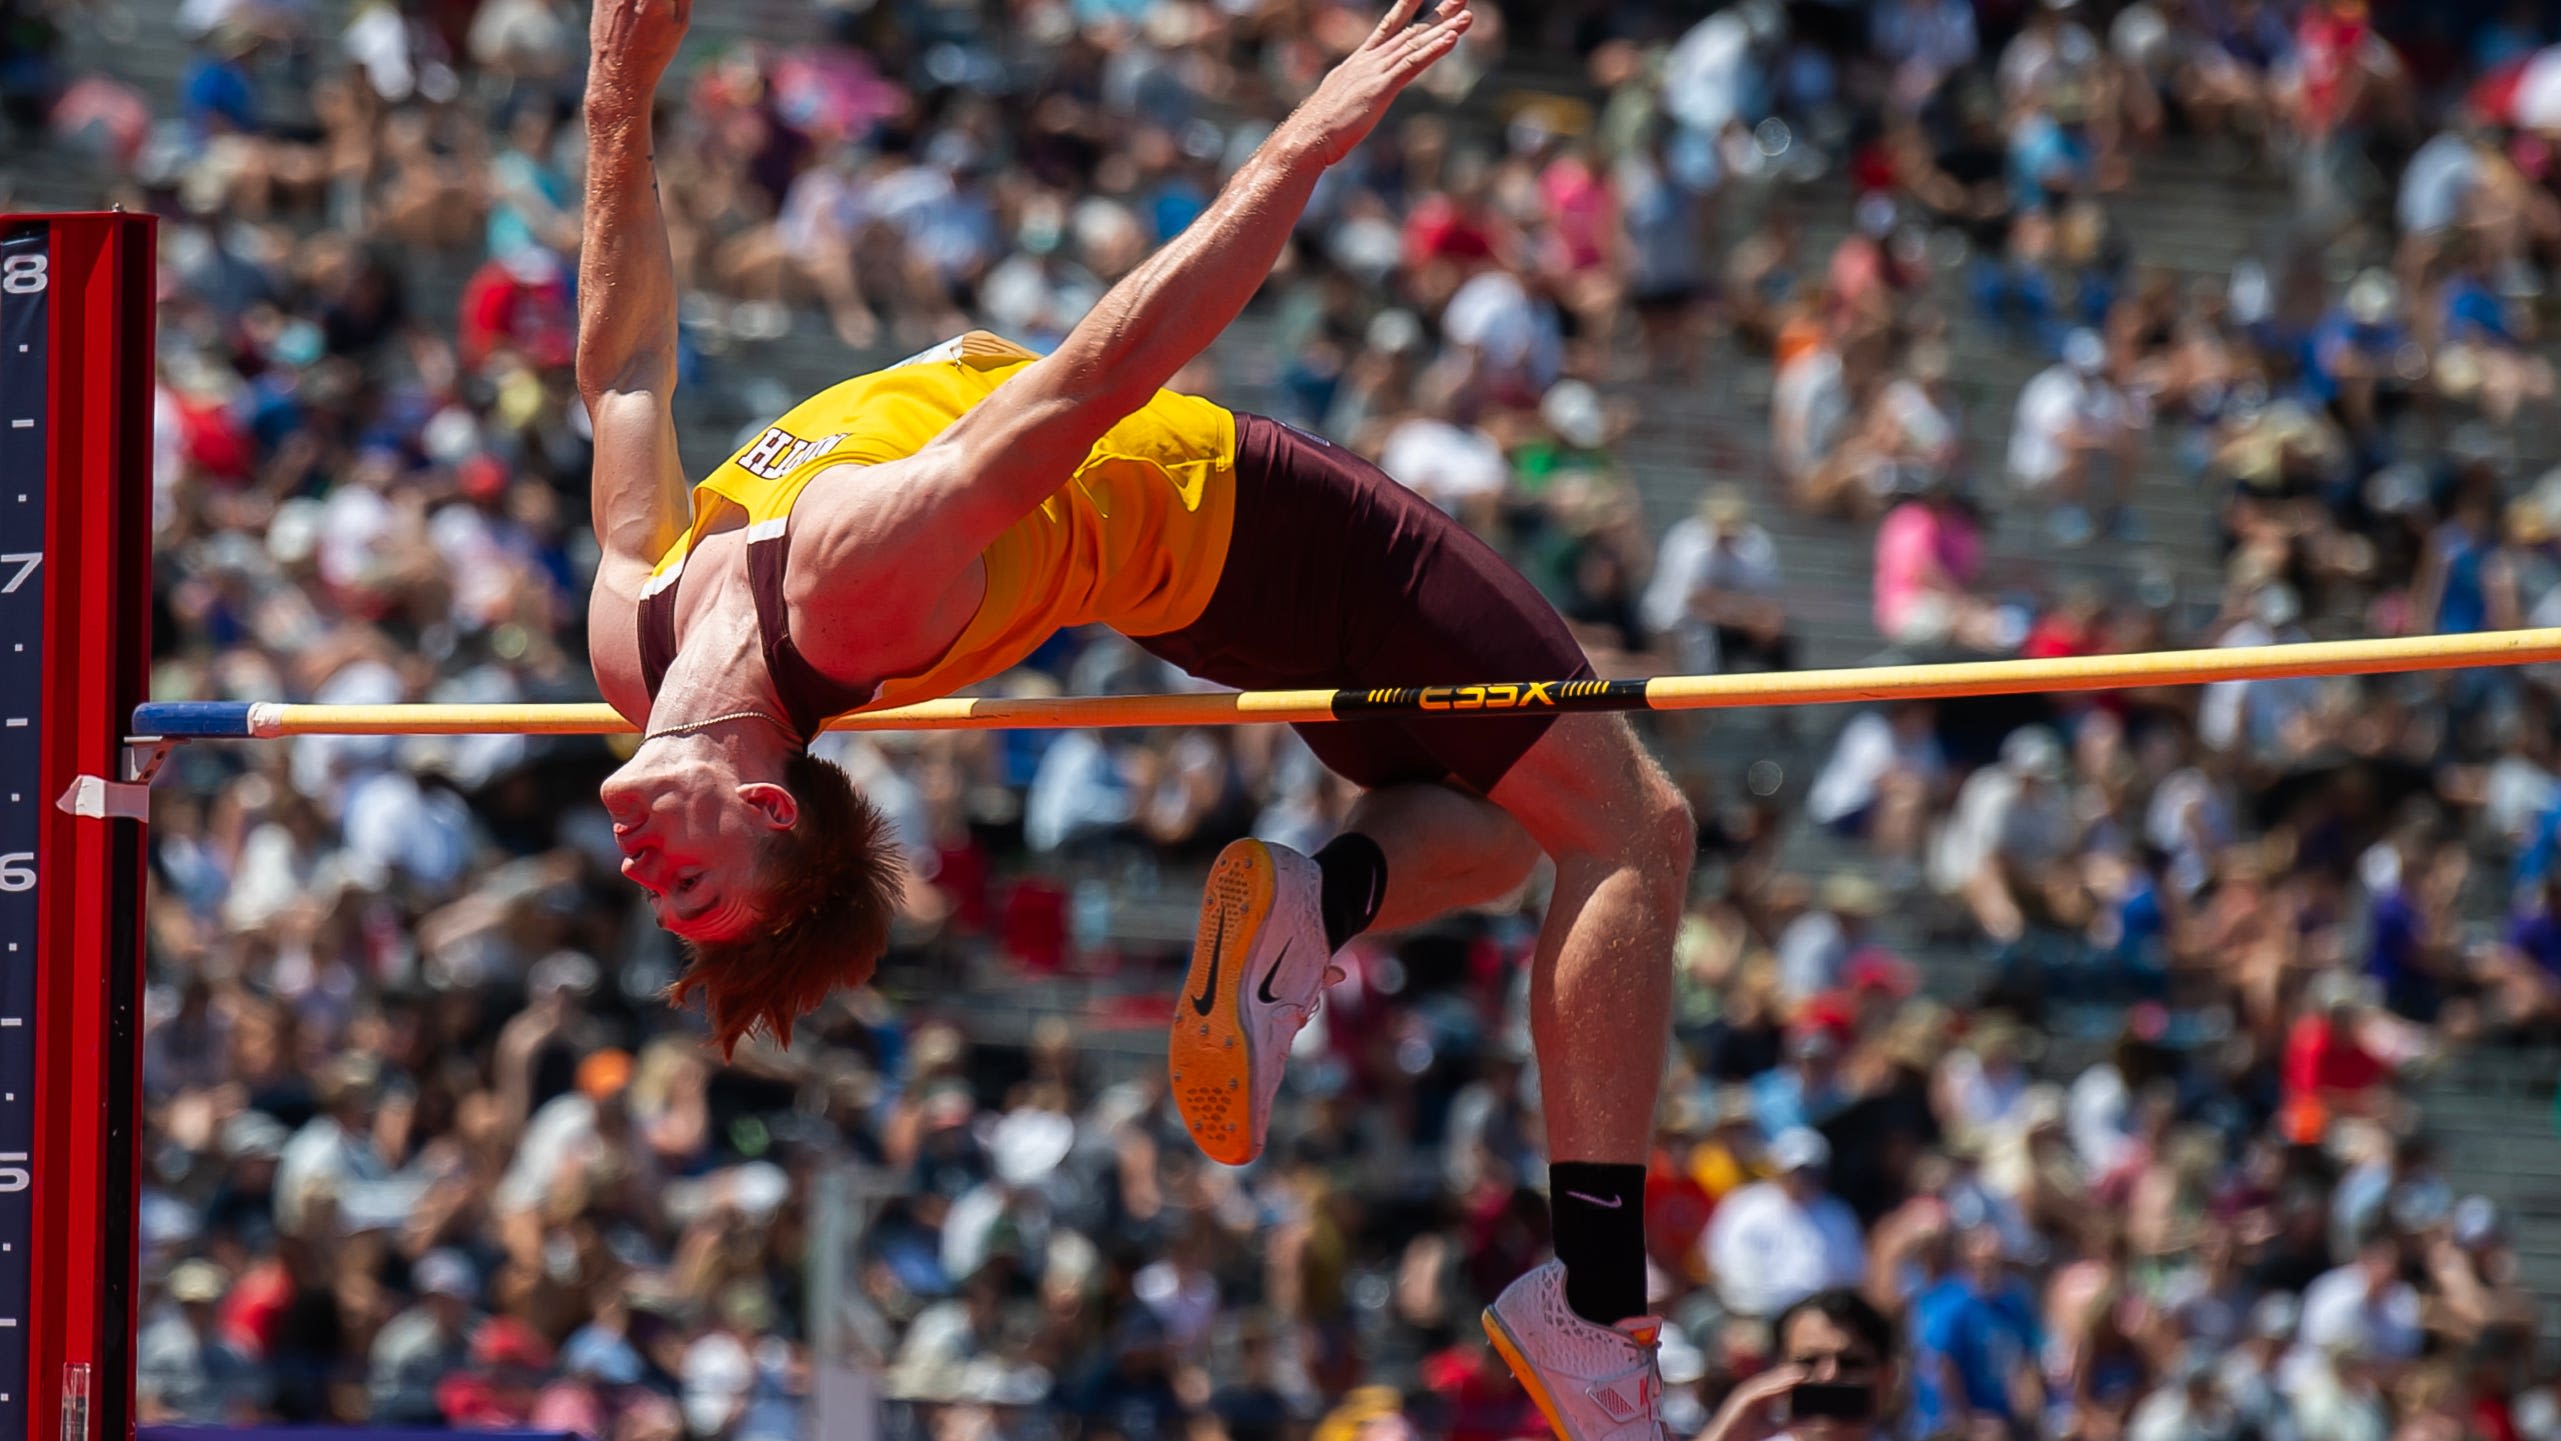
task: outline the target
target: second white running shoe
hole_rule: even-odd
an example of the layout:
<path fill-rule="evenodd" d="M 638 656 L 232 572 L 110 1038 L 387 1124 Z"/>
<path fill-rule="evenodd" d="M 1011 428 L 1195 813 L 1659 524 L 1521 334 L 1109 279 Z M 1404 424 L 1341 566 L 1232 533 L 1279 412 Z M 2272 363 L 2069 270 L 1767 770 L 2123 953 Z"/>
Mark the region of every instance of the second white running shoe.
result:
<path fill-rule="evenodd" d="M 1332 968 L 1321 915 L 1319 869 L 1309 857 L 1290 849 L 1247 838 L 1231 843 L 1216 858 L 1206 885 L 1191 969 L 1176 1005 L 1167 1049 L 1173 1098 L 1189 1132 L 1205 1154 L 1228 1165 L 1244 1165 L 1259 1156 L 1267 1138 L 1271 1109 L 1291 1043 L 1315 1013 Z"/>
<path fill-rule="evenodd" d="M 1661 1441 L 1665 1433 L 1659 1415 L 1661 1388 L 1657 1349 L 1663 1322 L 1653 1317 L 1630 1318 L 1608 1327 L 1583 1319 L 1567 1303 L 1563 1263 L 1552 1260 L 1515 1280 L 1483 1314 L 1483 1324 L 1492 1344 L 1533 1399 L 1561 1441 Z"/>

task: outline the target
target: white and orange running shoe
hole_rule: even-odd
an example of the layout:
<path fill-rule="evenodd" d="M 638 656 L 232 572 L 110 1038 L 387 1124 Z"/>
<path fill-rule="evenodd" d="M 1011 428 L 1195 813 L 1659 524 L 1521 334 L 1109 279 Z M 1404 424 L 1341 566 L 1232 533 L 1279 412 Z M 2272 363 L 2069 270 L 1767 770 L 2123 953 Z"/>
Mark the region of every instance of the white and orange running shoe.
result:
<path fill-rule="evenodd" d="M 1490 1341 L 1541 1411 L 1560 1441 L 1662 1441 L 1666 1434 L 1659 1415 L 1661 1385 L 1657 1350 L 1663 1324 L 1658 1318 L 1637 1316 L 1607 1327 L 1586 1320 L 1572 1310 L 1565 1296 L 1563 1263 L 1552 1260 L 1517 1279 L 1483 1312 L 1483 1324 Z"/>
<path fill-rule="evenodd" d="M 1253 1161 L 1265 1146 L 1272 1105 L 1291 1043 L 1317 1011 L 1324 987 L 1343 973 L 1331 966 L 1320 909 L 1319 869 L 1309 857 L 1288 848 L 1245 838 L 1222 849 L 1208 876 L 1190 972 L 1175 1009 L 1168 1050 L 1172 1095 L 1193 1140 L 1208 1157 L 1237 1166 Z"/>

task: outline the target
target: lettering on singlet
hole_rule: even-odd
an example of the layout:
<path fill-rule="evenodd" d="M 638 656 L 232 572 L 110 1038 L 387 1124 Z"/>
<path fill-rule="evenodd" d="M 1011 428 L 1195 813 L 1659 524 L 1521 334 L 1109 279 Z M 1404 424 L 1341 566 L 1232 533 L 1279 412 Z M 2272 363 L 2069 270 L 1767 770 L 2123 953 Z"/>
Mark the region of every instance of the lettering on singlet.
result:
<path fill-rule="evenodd" d="M 843 433 L 804 439 L 777 427 L 769 427 L 736 459 L 735 464 L 749 473 L 767 480 L 781 479 L 807 462 L 830 454 L 849 437 Z"/>

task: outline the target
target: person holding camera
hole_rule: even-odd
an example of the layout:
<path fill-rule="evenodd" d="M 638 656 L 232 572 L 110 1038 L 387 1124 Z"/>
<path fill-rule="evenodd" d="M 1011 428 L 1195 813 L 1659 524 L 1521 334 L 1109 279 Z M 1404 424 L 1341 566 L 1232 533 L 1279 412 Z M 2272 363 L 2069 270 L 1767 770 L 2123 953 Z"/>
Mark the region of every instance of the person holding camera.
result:
<path fill-rule="evenodd" d="M 1815 1292 L 1782 1311 L 1772 1332 L 1778 1364 L 1738 1386 L 1694 1441 L 1764 1441 L 1782 1435 L 1793 1441 L 1867 1441 L 1892 1434 L 1884 1406 L 1899 1385 L 1901 1365 L 1894 1324 L 1855 1289 L 1833 1288 Z"/>

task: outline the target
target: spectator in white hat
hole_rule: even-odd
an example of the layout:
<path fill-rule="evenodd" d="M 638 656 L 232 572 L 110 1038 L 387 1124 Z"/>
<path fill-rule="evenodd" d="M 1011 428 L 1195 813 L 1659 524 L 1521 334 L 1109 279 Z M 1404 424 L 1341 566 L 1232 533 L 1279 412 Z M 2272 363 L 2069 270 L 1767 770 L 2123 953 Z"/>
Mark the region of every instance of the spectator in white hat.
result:
<path fill-rule="evenodd" d="M 2277 1381 L 2281 1360 L 2290 1346 L 2301 1314 L 2298 1298 L 2288 1291 L 2265 1294 L 2251 1309 L 2244 1332 L 2218 1363 L 2218 1380 L 2223 1391 L 2232 1398 L 2241 1415 L 2265 1435 L 2286 1416 L 2287 1401 Z"/>
<path fill-rule="evenodd" d="M 2126 1429 L 2127 1441 L 2237 1441 L 2244 1433 L 2245 1419 L 2218 1387 L 2212 1354 L 2198 1346 L 2182 1352 L 2166 1381 L 2135 1407 Z"/>
<path fill-rule="evenodd" d="M 942 1259 L 946 1275 L 957 1281 L 973 1274 L 992 1257 L 990 1250 L 1001 1224 L 1020 1240 L 1016 1258 L 1036 1270 L 1054 1222 L 1046 1185 L 1074 1147 L 1075 1122 L 1053 1111 L 1024 1107 L 1008 1113 L 996 1126 L 991 1144 L 995 1177 L 956 1200 L 942 1230 Z"/>
<path fill-rule="evenodd" d="M 2299 1336 L 2280 1373 L 2295 1385 L 2309 1384 L 2324 1361 L 2346 1355 L 2390 1364 L 2415 1359 L 2424 1344 L 2421 1297 L 2402 1276 L 2403 1244 L 2399 1233 L 2380 1223 L 2367 1231 L 2351 1260 L 2318 1278 L 2303 1294 Z"/>
<path fill-rule="evenodd" d="M 230 1284 L 219 1266 L 209 1261 L 191 1258 L 171 1269 L 165 1288 L 167 1304 L 144 1323 L 137 1340 L 135 1383 L 139 1419 L 145 1422 L 223 1423 L 232 1420 L 241 1408 L 262 1405 L 266 1389 L 261 1369 L 220 1332 L 215 1308 Z"/>
<path fill-rule="evenodd" d="M 2129 402 L 2107 375 L 2107 346 L 2097 332 L 2080 328 L 2065 339 L 2061 361 L 2031 378 L 2018 397 L 2008 455 L 2009 474 L 2018 489 L 2049 507 L 2053 539 L 2066 547 L 2086 544 L 2096 532 L 2089 507 L 2103 480 L 2113 533 L 2122 531 L 2124 501 L 2134 481 L 2140 438 L 2148 423 L 2148 413 Z"/>
<path fill-rule="evenodd" d="M 1949 799 L 1951 778 L 1947 755 L 1935 732 L 1935 706 L 1925 701 L 1902 701 L 1885 708 L 1862 711 L 1843 727 L 1806 798 L 1809 818 L 1835 831 L 1865 838 L 1891 866 L 1898 884 L 1917 878 L 1916 864 L 1933 808 Z"/>
<path fill-rule="evenodd" d="M 2436 1305 L 2431 1327 L 2452 1340 L 2475 1343 L 2498 1333 L 2531 1333 L 2538 1319 L 2538 1299 L 2521 1284 L 2517 1259 L 2509 1244 L 2505 1223 L 2495 1203 L 2485 1196 L 2471 1195 L 2453 1204 L 2447 1223 L 2429 1231 L 2422 1256 L 2428 1289 Z"/>
<path fill-rule="evenodd" d="M 1719 1299 L 1736 1315 L 1771 1318 L 1802 1298 L 1829 1287 L 1856 1286 L 1865 1272 L 1865 1241 L 1854 1213 L 1824 1187 L 1832 1150 L 1820 1132 L 1801 1127 L 1779 1133 L 1766 1152 L 1777 1177 L 1740 1188 L 1721 1202 L 1704 1236 L 1708 1265 Z"/>
<path fill-rule="evenodd" d="M 2041 726 L 2022 728 L 2004 739 L 1998 765 L 1976 772 L 1960 790 L 1953 814 L 1939 836 L 1931 860 L 1931 880 L 1942 892 L 1962 897 L 1988 935 L 2003 942 L 2017 939 L 2053 893 L 2070 889 L 2069 867 L 2082 830 L 2070 807 L 2065 754 L 2053 732 Z"/>
<path fill-rule="evenodd" d="M 374 1339 L 368 1384 L 374 1424 L 440 1426 L 444 1420 L 437 1399 L 437 1387 L 447 1374 L 465 1369 L 470 1362 L 469 1344 L 479 1290 L 478 1279 L 469 1261 L 454 1251 L 430 1251 L 412 1267 L 412 1282 L 418 1295 L 417 1303 L 393 1318 Z"/>
<path fill-rule="evenodd" d="M 1650 633 L 1673 642 L 1677 661 L 1684 668 L 1701 674 L 1733 669 L 1740 660 L 1769 671 L 1794 669 L 1795 641 L 1778 594 L 1781 574 L 1775 545 L 1766 529 L 1751 519 L 1748 503 L 1740 487 L 1722 483 L 1709 489 L 1695 514 L 1672 524 L 1657 549 L 1654 574 L 1641 600 L 1641 619 Z"/>

